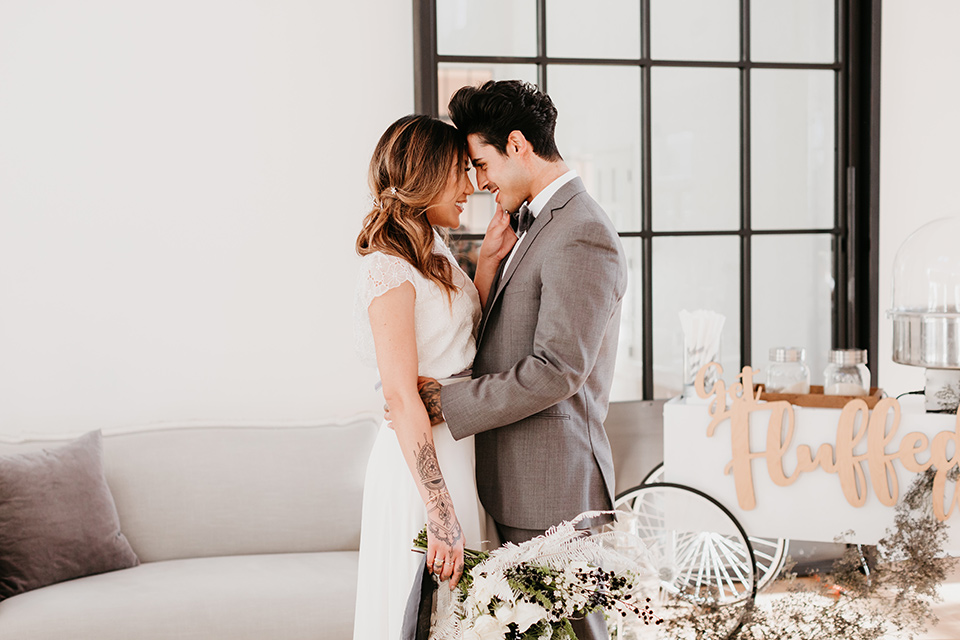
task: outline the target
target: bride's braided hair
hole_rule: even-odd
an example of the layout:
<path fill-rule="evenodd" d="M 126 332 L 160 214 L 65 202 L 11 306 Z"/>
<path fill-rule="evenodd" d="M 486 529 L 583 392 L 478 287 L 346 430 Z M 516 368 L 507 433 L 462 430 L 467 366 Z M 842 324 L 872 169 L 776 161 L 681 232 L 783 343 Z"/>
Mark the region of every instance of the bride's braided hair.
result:
<path fill-rule="evenodd" d="M 361 256 L 377 251 L 402 258 L 443 289 L 449 297 L 458 290 L 452 279 L 452 271 L 446 258 L 433 252 L 434 231 L 424 212 L 444 190 L 454 162 L 462 166 L 468 155 L 465 137 L 454 127 L 433 117 L 422 115 L 407 115 L 394 122 L 382 135 L 376 147 L 369 167 L 368 182 L 375 204 L 365 218 L 356 243 L 356 250 Z"/>

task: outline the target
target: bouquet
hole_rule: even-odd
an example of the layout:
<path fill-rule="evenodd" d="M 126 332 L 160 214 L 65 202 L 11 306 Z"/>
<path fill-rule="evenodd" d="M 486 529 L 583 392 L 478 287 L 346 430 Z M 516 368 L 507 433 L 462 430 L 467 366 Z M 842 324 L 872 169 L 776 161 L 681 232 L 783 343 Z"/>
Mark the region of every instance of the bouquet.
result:
<path fill-rule="evenodd" d="M 435 640 L 556 640 L 577 638 L 569 621 L 602 610 L 609 616 L 638 619 L 647 624 L 661 624 L 643 593 L 657 587 L 656 575 L 640 539 L 619 530 L 593 535 L 574 527 L 580 520 L 611 512 L 585 512 L 572 521 L 562 522 L 541 536 L 520 544 L 508 543 L 490 552 L 465 550 L 464 571 L 456 590 L 438 589 L 430 637 Z M 425 528 L 414 541 L 415 548 L 427 550 L 427 539 Z"/>

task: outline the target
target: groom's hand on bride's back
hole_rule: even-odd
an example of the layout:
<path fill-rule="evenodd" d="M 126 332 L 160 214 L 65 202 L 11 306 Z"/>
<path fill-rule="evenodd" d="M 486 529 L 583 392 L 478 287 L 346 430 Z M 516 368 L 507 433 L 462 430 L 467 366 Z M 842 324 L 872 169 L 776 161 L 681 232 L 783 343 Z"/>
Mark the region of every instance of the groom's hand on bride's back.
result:
<path fill-rule="evenodd" d="M 444 421 L 441 405 L 440 396 L 441 386 L 437 380 L 433 378 L 420 376 L 418 379 L 418 391 L 421 399 L 427 411 L 432 427 Z M 392 429 L 392 424 L 390 416 L 389 406 L 385 403 L 384 408 L 384 418 Z"/>

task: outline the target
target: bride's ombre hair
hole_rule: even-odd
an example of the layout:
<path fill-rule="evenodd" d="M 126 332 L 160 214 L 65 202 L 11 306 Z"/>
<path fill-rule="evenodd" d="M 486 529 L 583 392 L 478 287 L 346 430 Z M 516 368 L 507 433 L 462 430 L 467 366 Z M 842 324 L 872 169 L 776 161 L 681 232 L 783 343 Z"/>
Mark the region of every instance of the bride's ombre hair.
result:
<path fill-rule="evenodd" d="M 459 289 L 454 284 L 449 262 L 443 255 L 433 253 L 434 232 L 425 211 L 445 191 L 454 163 L 462 167 L 468 156 L 466 139 L 456 128 L 438 119 L 423 115 L 409 115 L 401 118 L 388 127 L 378 142 L 369 166 L 368 181 L 374 201 L 373 207 L 366 217 L 356 243 L 356 250 L 361 256 L 377 251 L 403 258 L 447 293 L 448 298 Z"/>

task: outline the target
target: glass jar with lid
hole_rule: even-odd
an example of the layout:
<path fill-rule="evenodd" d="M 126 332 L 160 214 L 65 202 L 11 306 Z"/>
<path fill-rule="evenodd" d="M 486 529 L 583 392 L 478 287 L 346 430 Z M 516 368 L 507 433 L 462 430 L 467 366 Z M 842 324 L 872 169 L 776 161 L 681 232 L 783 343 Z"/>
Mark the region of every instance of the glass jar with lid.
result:
<path fill-rule="evenodd" d="M 845 396 L 857 396 L 870 394 L 871 375 L 867 365 L 867 351 L 862 349 L 833 349 L 829 355 L 829 363 L 824 371 L 824 395 Z"/>
<path fill-rule="evenodd" d="M 805 349 L 796 347 L 776 347 L 769 350 L 769 362 L 764 388 L 769 393 L 808 394 L 810 389 L 810 372 L 805 362 Z"/>

